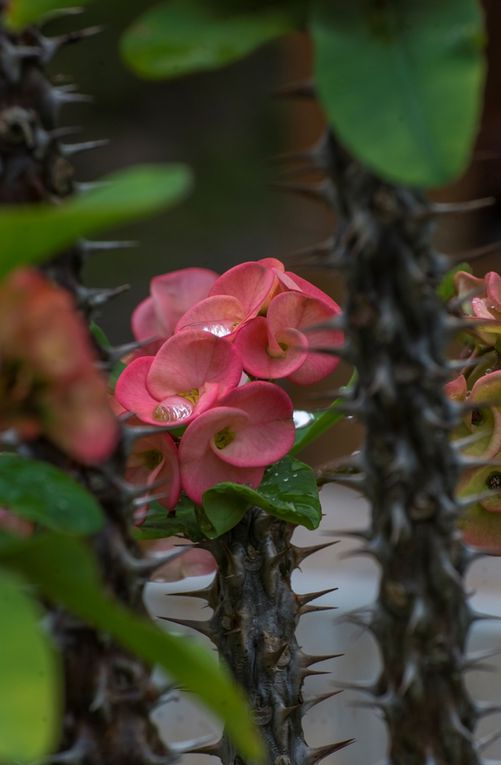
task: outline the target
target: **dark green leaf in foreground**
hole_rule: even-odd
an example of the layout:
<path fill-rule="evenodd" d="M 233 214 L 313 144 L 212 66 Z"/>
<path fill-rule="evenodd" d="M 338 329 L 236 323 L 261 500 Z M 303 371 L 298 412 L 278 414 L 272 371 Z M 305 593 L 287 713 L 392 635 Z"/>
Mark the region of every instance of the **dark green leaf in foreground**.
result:
<path fill-rule="evenodd" d="M 122 646 L 152 665 L 158 664 L 182 687 L 194 693 L 210 710 L 224 721 L 228 733 L 244 758 L 258 761 L 263 755 L 261 743 L 242 692 L 238 689 L 227 670 L 219 664 L 211 652 L 191 640 L 164 632 L 155 625 L 135 615 L 105 594 L 94 559 L 84 543 L 73 537 L 64 537 L 53 533 L 38 536 L 27 541 L 23 552 L 4 555 L 2 563 L 23 574 L 51 600 L 61 605 L 88 624 L 109 634 Z"/>
<path fill-rule="evenodd" d="M 54 652 L 44 631 L 41 627 L 38 606 L 24 593 L 24 584 L 9 572 L 0 569 L 0 621 L 1 627 L 0 650 L 0 674 L 2 691 L 0 695 L 0 763 L 27 763 L 45 756 L 56 743 L 59 730 L 61 707 L 59 669 Z"/>
<path fill-rule="evenodd" d="M 57 206 L 42 205 L 0 206 L 0 240 L 2 244 L 0 255 L 0 278 L 4 276 L 14 267 L 40 261 L 73 244 L 76 240 L 122 223 L 130 222 L 171 206 L 185 197 L 191 185 L 191 176 L 188 169 L 181 165 L 153 166 L 140 166 L 121 171 L 105 178 L 101 187 L 77 196 Z"/>
<path fill-rule="evenodd" d="M 479 122 L 485 72 L 483 23 L 480 3 L 475 0 L 388 0 L 379 3 L 367 0 L 314 0 L 311 29 L 315 46 L 317 87 L 330 123 L 340 140 L 356 157 L 383 177 L 397 182 L 426 187 L 441 185 L 457 177 L 466 167 Z"/>
<path fill-rule="evenodd" d="M 212 525 L 213 531 L 204 531 L 208 537 L 215 538 L 236 525 L 250 506 L 256 506 L 281 519 L 311 529 L 317 528 L 321 519 L 321 509 L 315 476 L 310 467 L 292 457 L 286 457 L 267 469 L 261 485 L 255 490 L 243 485 L 227 482 L 221 483 L 205 492 L 203 499 L 203 508 L 206 516 Z"/>
<path fill-rule="evenodd" d="M 14 454 L 5 453 L 0 455 L 0 507 L 5 507 L 17 515 L 53 530 L 71 534 L 91 534 L 96 532 L 103 526 L 104 518 L 101 508 L 92 495 L 78 483 L 62 471 L 47 463 L 25 458 Z"/>
<path fill-rule="evenodd" d="M 126 33 L 122 41 L 122 52 L 126 61 L 139 75 L 150 78 L 170 78 L 197 71 L 216 69 L 246 56 L 261 45 L 289 32 L 297 26 L 302 15 L 300 11 L 301 3 L 276 4 L 250 10 L 239 8 L 237 3 L 230 9 L 223 4 L 208 0 L 174 0 L 162 3 L 148 10 Z"/>
<path fill-rule="evenodd" d="M 9 27 L 16 30 L 40 21 L 46 15 L 64 8 L 73 7 L 77 4 L 81 6 L 90 1 L 88 0 L 78 0 L 78 4 L 73 0 L 11 0 L 7 4 L 6 20 Z"/>

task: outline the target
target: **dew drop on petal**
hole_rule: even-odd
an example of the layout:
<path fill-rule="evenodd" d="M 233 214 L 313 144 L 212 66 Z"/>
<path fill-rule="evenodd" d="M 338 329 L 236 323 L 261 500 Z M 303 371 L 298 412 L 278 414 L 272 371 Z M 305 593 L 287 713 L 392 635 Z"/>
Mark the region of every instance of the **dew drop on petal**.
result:
<path fill-rule="evenodd" d="M 311 412 L 300 410 L 295 410 L 293 414 L 293 420 L 295 428 L 298 429 L 305 427 L 312 421 L 314 420 L 314 416 Z"/>

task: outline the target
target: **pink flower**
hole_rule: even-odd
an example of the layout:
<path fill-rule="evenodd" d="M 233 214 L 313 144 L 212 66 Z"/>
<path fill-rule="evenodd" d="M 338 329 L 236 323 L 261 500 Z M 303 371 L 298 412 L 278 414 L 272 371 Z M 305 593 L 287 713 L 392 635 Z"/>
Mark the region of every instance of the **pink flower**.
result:
<path fill-rule="evenodd" d="M 273 298 L 269 306 L 266 317 L 256 317 L 241 328 L 235 341 L 237 349 L 241 356 L 244 368 L 247 373 L 256 377 L 271 379 L 286 377 L 299 384 L 310 384 L 322 379 L 332 372 L 339 362 L 339 358 L 331 354 L 315 352 L 315 348 L 333 348 L 341 344 L 342 336 L 339 331 L 327 329 L 312 329 L 316 326 L 326 324 L 341 311 L 338 306 L 300 292 L 284 292 Z"/>
<path fill-rule="evenodd" d="M 495 456 L 501 449 L 501 370 L 483 375 L 475 382 L 470 392 L 465 376 L 461 375 L 446 385 L 445 389 L 449 397 L 458 402 L 467 401 L 473 408 L 466 413 L 462 424 L 454 435 L 458 438 L 475 433 L 479 435 L 479 440 L 465 448 L 465 454 L 489 459 Z M 475 403 L 479 405 L 478 409 L 474 407 Z"/>
<path fill-rule="evenodd" d="M 173 336 L 166 341 L 155 356 L 146 356 L 135 359 L 124 370 L 118 380 L 115 391 L 118 402 L 127 410 L 135 413 L 140 420 L 151 424 L 179 426 L 184 425 L 210 407 L 239 383 L 242 371 L 240 359 L 229 341 L 201 330 L 189 330 Z"/>
<path fill-rule="evenodd" d="M 89 463 L 101 462 L 110 456 L 118 440 L 117 423 L 109 405 L 105 380 L 96 369 L 96 362 L 84 322 L 77 312 L 69 294 L 49 281 L 34 269 L 23 269 L 13 273 L 0 285 L 0 429 L 16 428 L 24 438 L 35 438 L 44 434 L 58 447 L 80 462 Z"/>
<path fill-rule="evenodd" d="M 265 303 L 268 296 L 275 283 L 275 276 L 273 270 L 257 262 L 245 262 L 232 268 L 219 277 L 213 285 L 207 298 L 198 303 L 188 310 L 179 320 L 176 329 L 178 331 L 188 328 L 198 328 L 219 336 L 231 335 L 244 322 L 257 315 Z"/>
<path fill-rule="evenodd" d="M 135 338 L 140 341 L 155 337 L 160 338 L 148 346 L 148 352 L 154 353 L 160 346 L 162 342 L 173 334 L 177 323 L 181 316 L 192 306 L 208 296 L 211 287 L 219 276 L 213 270 L 199 268 L 187 268 L 154 277 L 151 281 L 150 286 L 151 296 L 140 303 L 132 314 L 132 327 Z"/>
<path fill-rule="evenodd" d="M 501 332 L 501 276 L 495 272 L 489 272 L 482 278 L 478 278 L 464 271 L 460 271 L 455 276 L 455 284 L 459 296 L 466 296 L 463 305 L 466 314 L 478 319 L 479 327 L 482 327 L 482 320 L 486 320 L 490 323 L 483 325 L 485 329 L 479 333 L 482 339 L 486 344 L 494 346 L 499 340 L 498 336 Z M 471 295 L 476 290 L 478 294 Z"/>
<path fill-rule="evenodd" d="M 215 408 L 201 415 L 189 425 L 181 440 L 179 450 L 182 484 L 186 493 L 194 502 L 201 503 L 205 491 L 220 482 L 229 481 L 258 487 L 263 477 L 265 467 L 282 458 L 292 446 L 294 441 L 294 428 L 292 420 L 292 403 L 286 393 L 275 384 L 264 382 L 252 382 L 230 392 Z"/>
<path fill-rule="evenodd" d="M 135 440 L 134 447 L 127 460 L 125 476 L 126 480 L 133 485 L 151 487 L 156 484 L 162 482 L 158 489 L 159 493 L 167 495 L 158 502 L 168 510 L 174 508 L 178 500 L 180 492 L 180 472 L 176 445 L 170 435 L 163 433 L 153 435 L 143 437 Z M 148 509 L 147 504 L 136 511 L 135 522 L 139 524 L 143 521 Z"/>

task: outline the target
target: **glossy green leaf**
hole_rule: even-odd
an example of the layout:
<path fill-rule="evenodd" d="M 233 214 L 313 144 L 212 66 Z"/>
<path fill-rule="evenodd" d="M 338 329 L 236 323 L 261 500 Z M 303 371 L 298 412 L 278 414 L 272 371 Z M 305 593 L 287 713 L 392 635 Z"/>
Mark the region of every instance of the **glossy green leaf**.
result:
<path fill-rule="evenodd" d="M 157 502 L 151 503 L 146 517 L 141 526 L 135 528 L 133 533 L 137 539 L 144 540 L 162 538 L 179 535 L 196 542 L 204 538 L 199 518 L 199 510 L 193 502 L 184 495 L 182 495 L 173 512 L 168 513 L 166 509 Z"/>
<path fill-rule="evenodd" d="M 60 669 L 46 633 L 40 626 L 41 615 L 37 606 L 24 592 L 25 584 L 11 573 L 0 569 L 0 620 L 1 626 L 0 653 L 0 673 L 2 692 L 0 696 L 0 763 L 27 763 L 47 755 L 56 743 L 59 730 L 61 711 L 61 696 Z"/>
<path fill-rule="evenodd" d="M 153 166 L 145 165 L 121 171 L 105 178 L 102 186 L 73 198 L 57 206 L 42 205 L 0 206 L 0 238 L 2 245 L 0 256 L 0 278 L 17 266 L 38 262 L 68 247 L 81 237 L 92 235 L 102 230 L 146 216 L 176 203 L 186 195 L 191 185 L 191 176 L 187 168 L 181 165 Z"/>
<path fill-rule="evenodd" d="M 92 495 L 82 486 L 65 473 L 50 464 L 29 459 L 10 453 L 2 453 L 0 457 L 0 507 L 5 507 L 22 517 L 53 530 L 71 534 L 91 534 L 97 532 L 105 522 L 101 508 Z"/>
<path fill-rule="evenodd" d="M 7 4 L 6 21 L 8 26 L 12 29 L 17 30 L 29 25 L 39 22 L 44 17 L 51 13 L 70 7 L 75 7 L 75 0 L 12 0 Z M 78 0 L 79 7 L 85 4 L 90 0 Z"/>
<path fill-rule="evenodd" d="M 280 519 L 311 529 L 317 528 L 321 519 L 321 509 L 315 476 L 310 467 L 291 457 L 286 457 L 267 469 L 261 485 L 256 490 L 244 485 L 227 482 L 218 484 L 203 495 L 203 509 L 213 528 L 205 531 L 207 536 L 214 539 L 237 524 L 250 506 L 258 506 Z"/>
<path fill-rule="evenodd" d="M 3 556 L 2 563 L 22 573 L 51 600 L 61 605 L 88 624 L 109 634 L 122 646 L 152 665 L 158 664 L 182 687 L 194 693 L 209 709 L 223 720 L 227 731 L 244 758 L 259 761 L 263 754 L 262 745 L 243 694 L 233 681 L 228 670 L 220 664 L 209 650 L 186 638 L 166 633 L 153 624 L 129 611 L 107 595 L 101 582 L 95 561 L 86 545 L 75 537 L 63 537 L 56 534 L 45 534 L 32 538 L 22 553 Z"/>
<path fill-rule="evenodd" d="M 485 71 L 483 50 L 485 37 L 479 0 L 389 0 L 377 3 L 372 0 L 314 0 L 311 28 L 316 52 L 316 84 L 330 123 L 341 141 L 356 157 L 383 177 L 398 182 L 425 187 L 441 185 L 457 177 L 466 167 L 479 122 Z"/>
<path fill-rule="evenodd" d="M 293 2 L 283 5 L 275 3 L 266 7 L 247 10 L 234 4 L 230 10 L 227 5 L 208 0 L 172 0 L 153 7 L 140 17 L 126 33 L 122 41 L 122 52 L 126 61 L 139 75 L 150 78 L 171 78 L 197 71 L 216 69 L 244 57 L 263 44 L 291 31 L 300 22 L 302 3 Z"/>

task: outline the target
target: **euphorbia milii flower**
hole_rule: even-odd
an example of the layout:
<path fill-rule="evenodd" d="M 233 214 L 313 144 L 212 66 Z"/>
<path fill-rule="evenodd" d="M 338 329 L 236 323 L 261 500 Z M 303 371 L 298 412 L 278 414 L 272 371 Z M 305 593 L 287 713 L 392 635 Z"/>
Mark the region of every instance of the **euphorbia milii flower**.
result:
<path fill-rule="evenodd" d="M 175 507 L 180 493 L 180 478 L 179 465 L 176 445 L 170 435 L 165 433 L 160 433 L 138 438 L 134 443 L 134 447 L 127 460 L 125 475 L 126 480 L 132 484 L 145 487 L 145 493 L 148 487 L 158 486 L 158 492 L 165 496 L 157 501 L 168 510 Z M 135 513 L 135 523 L 141 523 L 144 518 L 148 508 L 146 504 Z"/>
<path fill-rule="evenodd" d="M 239 332 L 235 341 L 237 349 L 240 353 L 245 371 L 249 374 L 259 378 L 272 379 L 287 377 L 298 384 L 310 384 L 324 378 L 334 370 L 340 359 L 331 354 L 315 352 L 314 348 L 328 348 L 333 349 L 341 344 L 342 334 L 337 330 L 315 328 L 315 326 L 326 325 L 341 311 L 334 301 L 327 302 L 300 292 L 283 292 L 272 299 L 266 317 L 259 316 L 249 321 Z"/>
<path fill-rule="evenodd" d="M 160 338 L 148 346 L 148 351 L 152 353 L 158 349 L 164 340 L 170 337 L 174 332 L 177 323 L 180 318 L 189 308 L 208 296 L 210 289 L 218 278 L 218 274 L 212 270 L 201 268 L 187 268 L 154 277 L 151 281 L 150 286 L 151 295 L 137 306 L 132 316 L 132 327 L 135 338 L 140 341 L 155 337 Z"/>
<path fill-rule="evenodd" d="M 486 344 L 494 346 L 498 342 L 501 331 L 501 276 L 495 272 L 489 272 L 482 278 L 478 278 L 467 272 L 461 271 L 455 275 L 455 284 L 459 296 L 465 296 L 464 310 L 467 314 L 478 320 L 479 327 L 482 327 L 482 320 L 487 320 L 488 324 L 484 324 L 485 329 L 478 333 Z"/>
<path fill-rule="evenodd" d="M 263 477 L 265 467 L 282 458 L 292 446 L 294 441 L 294 428 L 292 420 L 293 407 L 289 397 L 283 390 L 274 384 L 265 382 L 252 382 L 231 392 L 215 407 L 196 418 L 188 427 L 182 437 L 179 449 L 182 485 L 187 495 L 196 503 L 201 503 L 205 491 L 220 482 L 229 481 L 258 487 Z"/>
<path fill-rule="evenodd" d="M 275 275 L 272 269 L 258 262 L 246 262 L 232 268 L 220 276 L 210 289 L 209 296 L 189 309 L 180 319 L 177 325 L 177 331 L 189 328 L 197 328 L 221 336 L 231 335 L 247 320 L 257 315 L 265 304 L 270 292 L 275 284 Z"/>
<path fill-rule="evenodd" d="M 0 285 L 0 429 L 16 428 L 26 439 L 44 435 L 72 457 L 84 463 L 100 462 L 110 455 L 117 441 L 118 430 L 115 418 L 109 405 L 105 381 L 98 372 L 85 325 L 68 293 L 50 282 L 34 269 L 24 269 L 13 273 Z"/>
<path fill-rule="evenodd" d="M 478 378 L 469 392 L 466 378 L 462 375 L 446 385 L 446 391 L 450 398 L 459 402 L 467 401 L 469 405 L 469 411 L 465 414 L 462 425 L 457 428 L 454 434 L 455 438 L 465 437 L 471 434 L 478 434 L 478 440 L 463 449 L 466 454 L 489 459 L 496 455 L 501 449 L 501 369 L 484 375 Z"/>
<path fill-rule="evenodd" d="M 186 424 L 211 406 L 239 383 L 242 372 L 242 366 L 238 355 L 229 341 L 201 330 L 188 330 L 173 336 L 165 342 L 155 356 L 143 356 L 132 361 L 124 370 L 118 380 L 115 391 L 118 402 L 127 410 L 135 413 L 138 418 L 147 423 L 175 427 Z"/>

